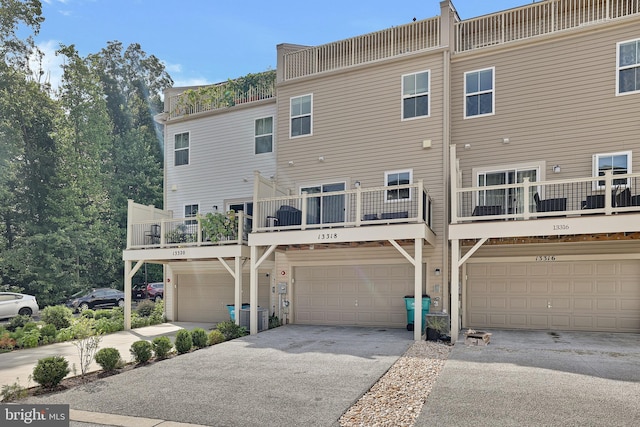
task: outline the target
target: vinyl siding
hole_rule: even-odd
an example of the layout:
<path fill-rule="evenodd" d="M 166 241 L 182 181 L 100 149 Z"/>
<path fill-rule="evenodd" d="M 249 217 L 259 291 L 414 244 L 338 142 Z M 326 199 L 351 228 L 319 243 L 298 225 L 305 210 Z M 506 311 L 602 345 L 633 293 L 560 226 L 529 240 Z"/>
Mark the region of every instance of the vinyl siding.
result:
<path fill-rule="evenodd" d="M 225 207 L 225 200 L 245 198 L 249 201 L 253 195 L 253 176 L 255 170 L 260 170 L 263 175 L 268 177 L 275 174 L 276 140 L 275 128 L 276 116 L 275 102 L 251 108 L 231 109 L 217 114 L 196 118 L 167 125 L 165 145 L 166 172 L 165 189 L 165 209 L 173 210 L 175 217 L 182 217 L 185 204 L 200 203 L 200 212 L 212 212 L 212 205 L 217 205 L 221 212 Z M 254 123 L 256 118 L 274 116 L 274 152 L 254 155 Z M 174 135 L 182 132 L 190 132 L 190 159 L 188 165 L 174 166 Z M 173 191 L 172 186 L 176 186 L 177 190 Z"/>
<path fill-rule="evenodd" d="M 470 169 L 474 167 L 520 163 L 524 160 L 546 161 L 547 176 L 554 164 L 562 165 L 562 178 L 590 176 L 592 168 L 592 154 L 636 149 L 633 160 L 633 171 L 640 170 L 639 131 L 637 112 L 640 107 L 640 94 L 616 96 L 616 43 L 640 37 L 637 26 L 604 26 L 604 31 L 574 31 L 571 35 L 554 37 L 538 43 L 522 43 L 516 48 L 497 48 L 479 55 L 458 55 L 452 61 L 452 143 L 457 144 L 465 185 L 472 185 Z M 463 120 L 464 85 L 463 78 L 464 72 L 495 66 L 495 115 Z M 464 144 L 472 144 L 469 151 L 460 150 Z M 507 146 L 500 141 L 507 136 L 511 141 Z"/>

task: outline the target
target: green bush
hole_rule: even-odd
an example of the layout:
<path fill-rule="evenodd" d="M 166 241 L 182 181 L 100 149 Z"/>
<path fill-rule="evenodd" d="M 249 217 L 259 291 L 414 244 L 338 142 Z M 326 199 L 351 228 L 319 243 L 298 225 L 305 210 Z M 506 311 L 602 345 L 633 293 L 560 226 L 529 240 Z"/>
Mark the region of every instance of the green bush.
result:
<path fill-rule="evenodd" d="M 160 324 L 166 322 L 166 318 L 164 314 L 164 300 L 163 300 L 156 303 L 155 304 L 153 311 L 149 317 L 149 321 L 151 325 Z"/>
<path fill-rule="evenodd" d="M 186 353 L 190 351 L 193 345 L 192 337 L 190 332 L 184 329 L 180 329 L 176 334 L 175 345 L 176 350 L 178 354 L 182 354 Z"/>
<path fill-rule="evenodd" d="M 37 347 L 40 341 L 41 336 L 40 331 L 36 328 L 37 329 L 23 330 L 21 335 L 16 341 L 17 346 L 21 348 L 33 348 Z"/>
<path fill-rule="evenodd" d="M 6 328 L 8 331 L 15 332 L 18 328 L 22 328 L 30 322 L 34 320 L 30 317 L 32 316 L 24 315 L 19 315 L 12 318 L 7 325 Z"/>
<path fill-rule="evenodd" d="M 105 372 L 112 372 L 123 365 L 120 353 L 116 348 L 108 347 L 99 350 L 95 356 L 95 360 L 101 367 Z"/>
<path fill-rule="evenodd" d="M 208 344 L 211 345 L 215 345 L 221 343 L 225 341 L 225 338 L 221 331 L 217 330 L 212 330 L 208 335 Z"/>
<path fill-rule="evenodd" d="M 55 337 L 57 333 L 57 328 L 52 324 L 45 324 L 40 328 L 40 332 L 41 336 L 46 337 L 51 337 L 55 338 Z"/>
<path fill-rule="evenodd" d="M 100 319 L 96 320 L 94 324 L 94 328 L 98 334 L 107 334 L 123 330 L 124 328 L 124 323 L 123 319 L 113 319 L 102 317 Z"/>
<path fill-rule="evenodd" d="M 83 311 L 82 310 L 81 316 L 87 318 L 94 318 L 95 316 L 95 311 L 91 309 L 87 309 Z"/>
<path fill-rule="evenodd" d="M 147 362 L 151 359 L 152 355 L 152 344 L 148 341 L 142 340 L 134 342 L 131 346 L 130 351 L 134 359 L 137 364 L 142 364 Z"/>
<path fill-rule="evenodd" d="M 217 324 L 217 328 L 224 336 L 226 340 L 230 340 L 238 338 L 247 335 L 248 333 L 245 327 L 237 325 L 233 322 L 229 321 L 224 321 L 226 322 L 221 322 Z"/>
<path fill-rule="evenodd" d="M 58 305 L 56 306 L 48 306 L 43 309 L 40 316 L 41 320 L 48 324 L 52 324 L 59 330 L 67 328 L 71 325 L 71 321 L 73 317 L 72 311 L 67 307 L 63 305 Z"/>
<path fill-rule="evenodd" d="M 141 317 L 149 317 L 153 312 L 155 307 L 155 303 L 150 300 L 144 300 L 140 302 L 139 301 L 136 311 Z"/>
<path fill-rule="evenodd" d="M 27 397 L 28 393 L 27 389 L 19 384 L 19 377 L 17 381 L 11 385 L 3 385 L 0 394 L 2 397 L 2 402 L 9 402 L 21 399 Z"/>
<path fill-rule="evenodd" d="M 153 339 L 152 342 L 153 351 L 156 358 L 161 359 L 165 359 L 171 350 L 173 345 L 168 337 L 164 336 L 160 336 Z"/>
<path fill-rule="evenodd" d="M 113 315 L 113 314 L 112 310 L 108 309 L 101 309 L 95 311 L 93 316 L 95 320 L 103 319 L 111 319 Z"/>
<path fill-rule="evenodd" d="M 135 328 L 146 327 L 144 326 L 149 326 L 149 318 L 145 317 L 141 317 L 136 313 L 132 313 L 131 320 L 131 327 L 135 329 Z"/>
<path fill-rule="evenodd" d="M 48 357 L 38 360 L 37 364 L 33 371 L 33 380 L 45 388 L 52 388 L 58 385 L 70 371 L 69 369 L 68 362 L 64 357 L 58 356 L 51 356 L 53 357 Z"/>
<path fill-rule="evenodd" d="M 56 342 L 64 342 L 72 340 L 74 338 L 73 331 L 71 327 L 67 327 L 69 328 L 64 328 L 58 331 L 56 335 Z"/>
<path fill-rule="evenodd" d="M 207 346 L 208 344 L 208 339 L 207 334 L 205 330 L 201 328 L 194 328 L 191 332 L 192 342 L 193 346 L 197 348 L 203 348 Z"/>

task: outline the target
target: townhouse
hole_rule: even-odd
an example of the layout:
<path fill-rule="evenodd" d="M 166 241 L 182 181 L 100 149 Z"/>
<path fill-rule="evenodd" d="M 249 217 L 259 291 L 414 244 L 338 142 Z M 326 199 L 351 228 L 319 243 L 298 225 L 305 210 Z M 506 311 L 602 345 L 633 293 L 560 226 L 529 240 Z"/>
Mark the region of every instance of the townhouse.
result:
<path fill-rule="evenodd" d="M 264 311 L 288 323 L 404 327 L 407 323 L 404 296 L 430 295 L 430 310 L 450 312 L 454 340 L 461 328 L 511 328 L 640 332 L 640 197 L 638 168 L 640 87 L 640 3 L 633 0 L 549 0 L 462 21 L 450 0 L 441 2 L 440 16 L 320 46 L 278 45 L 273 85 L 254 79 L 229 91 L 229 82 L 210 89 L 174 88 L 165 93 L 165 157 L 165 209 L 130 204 L 128 240 L 124 255 L 126 288 L 134 272 L 146 261 L 165 265 L 167 317 L 172 320 L 219 321 L 229 319 L 227 305 L 250 304 L 245 314 L 253 334 L 264 328 Z M 423 318 L 416 315 L 414 339 L 421 339 Z M 220 232 L 219 221 L 231 226 L 231 233 Z M 422 298 L 415 298 L 415 313 L 422 312 Z"/>

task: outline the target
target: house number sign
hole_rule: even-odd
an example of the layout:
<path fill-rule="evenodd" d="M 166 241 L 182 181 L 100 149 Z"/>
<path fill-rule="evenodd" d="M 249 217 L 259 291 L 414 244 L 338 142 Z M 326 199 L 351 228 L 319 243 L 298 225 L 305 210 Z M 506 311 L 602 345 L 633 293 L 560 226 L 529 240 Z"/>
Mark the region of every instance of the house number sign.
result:
<path fill-rule="evenodd" d="M 536 262 L 552 262 L 556 261 L 556 256 L 552 256 L 549 255 L 545 256 L 536 256 L 535 259 Z"/>
<path fill-rule="evenodd" d="M 318 240 L 333 240 L 338 238 L 338 233 L 320 233 L 318 236 Z"/>
<path fill-rule="evenodd" d="M 552 226 L 554 231 L 563 230 L 569 230 L 570 228 L 570 226 L 565 224 L 557 224 Z"/>
<path fill-rule="evenodd" d="M 172 256 L 177 257 L 181 256 L 185 256 L 186 255 L 186 251 L 187 250 L 183 249 L 172 250 Z"/>

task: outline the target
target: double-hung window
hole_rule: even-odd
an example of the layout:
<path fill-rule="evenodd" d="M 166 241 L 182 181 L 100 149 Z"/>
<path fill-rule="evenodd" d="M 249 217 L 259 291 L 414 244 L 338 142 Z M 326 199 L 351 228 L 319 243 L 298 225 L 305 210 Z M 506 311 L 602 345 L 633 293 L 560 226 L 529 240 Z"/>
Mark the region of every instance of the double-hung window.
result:
<path fill-rule="evenodd" d="M 184 217 L 187 218 L 195 218 L 193 219 L 189 219 L 185 220 L 185 224 L 189 225 L 196 224 L 197 222 L 196 217 L 199 210 L 199 205 L 197 204 L 191 204 L 189 205 L 185 205 L 184 210 Z"/>
<path fill-rule="evenodd" d="M 189 132 L 185 132 L 174 135 L 174 166 L 189 165 Z"/>
<path fill-rule="evenodd" d="M 312 94 L 291 98 L 290 103 L 290 137 L 293 138 L 312 134 Z"/>
<path fill-rule="evenodd" d="M 271 153 L 273 150 L 273 117 L 264 117 L 266 118 L 255 119 L 255 154 Z"/>
<path fill-rule="evenodd" d="M 593 176 L 604 176 L 606 170 L 611 170 L 614 175 L 628 174 L 632 173 L 632 169 L 631 165 L 632 159 L 631 150 L 622 152 L 595 154 L 593 157 Z M 630 183 L 630 179 L 628 178 L 613 179 L 613 186 L 623 186 L 628 187 Z M 596 185 L 594 181 L 595 190 L 604 188 L 605 184 L 605 180 L 599 180 Z"/>
<path fill-rule="evenodd" d="M 617 43 L 617 84 L 617 94 L 623 94 L 636 92 L 640 92 L 640 39 L 632 41 Z"/>
<path fill-rule="evenodd" d="M 494 92 L 495 82 L 494 78 L 495 72 L 495 67 L 473 71 L 465 73 L 464 78 L 465 102 L 465 118 L 494 114 Z"/>
<path fill-rule="evenodd" d="M 412 183 L 412 170 L 404 170 L 400 171 L 393 171 L 385 172 L 385 185 L 388 187 L 392 187 L 386 190 L 386 202 L 404 200 L 411 200 L 411 189 L 407 187 L 401 187 Z"/>
<path fill-rule="evenodd" d="M 402 119 L 410 119 L 425 116 L 429 117 L 429 70 L 417 73 L 402 76 Z"/>

